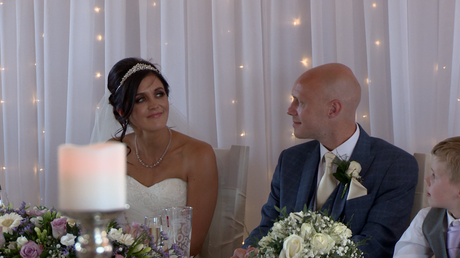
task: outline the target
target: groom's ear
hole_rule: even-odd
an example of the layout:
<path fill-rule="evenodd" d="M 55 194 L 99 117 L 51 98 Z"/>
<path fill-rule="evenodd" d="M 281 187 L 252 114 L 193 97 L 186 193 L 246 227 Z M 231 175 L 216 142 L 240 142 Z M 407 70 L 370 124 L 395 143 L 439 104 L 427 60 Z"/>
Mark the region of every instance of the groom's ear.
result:
<path fill-rule="evenodd" d="M 331 119 L 332 118 L 336 117 L 340 113 L 342 106 L 341 102 L 339 100 L 335 99 L 331 101 L 330 100 L 329 107 L 328 115 Z"/>

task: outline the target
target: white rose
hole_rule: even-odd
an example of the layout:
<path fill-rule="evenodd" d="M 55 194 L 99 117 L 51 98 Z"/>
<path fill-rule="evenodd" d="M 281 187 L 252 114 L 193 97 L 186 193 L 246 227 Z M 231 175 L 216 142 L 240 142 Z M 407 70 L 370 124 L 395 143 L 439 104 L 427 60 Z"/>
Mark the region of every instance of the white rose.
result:
<path fill-rule="evenodd" d="M 359 179 L 360 177 L 359 172 L 360 174 L 361 169 L 361 165 L 357 162 L 355 161 L 351 161 L 349 166 L 346 172 L 347 174 L 348 175 L 352 177 L 357 178 Z"/>
<path fill-rule="evenodd" d="M 283 244 L 283 248 L 279 256 L 279 258 L 298 258 L 302 257 L 303 246 L 304 246 L 303 240 L 304 239 L 299 236 L 294 234 L 285 239 Z"/>
<path fill-rule="evenodd" d="M 43 218 L 41 217 L 34 217 L 29 220 L 37 227 L 41 228 L 43 226 L 40 224 L 43 220 Z"/>
<path fill-rule="evenodd" d="M 315 229 L 313 227 L 310 223 L 303 223 L 300 230 L 301 237 L 304 239 L 308 239 L 314 232 L 315 234 Z"/>
<path fill-rule="evenodd" d="M 73 234 L 67 234 L 61 237 L 60 241 L 61 243 L 62 244 L 66 246 L 71 246 L 75 244 L 76 235 L 75 237 Z"/>
<path fill-rule="evenodd" d="M 111 229 L 109 232 L 108 236 L 111 240 L 115 240 L 117 241 L 122 237 L 123 233 L 121 228 L 117 230 L 118 229 L 112 228 Z"/>
<path fill-rule="evenodd" d="M 16 243 L 17 241 L 18 248 L 19 248 L 24 245 L 24 244 L 28 242 L 28 239 L 26 237 L 22 236 L 20 236 L 19 238 L 18 236 Z"/>
<path fill-rule="evenodd" d="M 325 254 L 329 252 L 334 245 L 335 243 L 332 237 L 327 234 L 320 233 L 316 233 L 313 237 L 311 241 L 312 247 L 313 249 L 321 254 Z"/>

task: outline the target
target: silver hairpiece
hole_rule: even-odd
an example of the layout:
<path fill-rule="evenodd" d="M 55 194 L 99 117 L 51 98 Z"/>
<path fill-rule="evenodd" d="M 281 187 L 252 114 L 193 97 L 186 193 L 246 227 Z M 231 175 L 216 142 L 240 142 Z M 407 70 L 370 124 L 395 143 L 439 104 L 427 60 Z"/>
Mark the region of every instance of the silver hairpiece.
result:
<path fill-rule="evenodd" d="M 139 71 L 144 70 L 150 70 L 160 73 L 158 69 L 151 65 L 146 64 L 142 63 L 138 63 L 135 65 L 130 69 L 128 71 L 123 77 L 120 83 L 115 92 L 119 91 L 118 90 L 129 77 L 133 74 Z"/>

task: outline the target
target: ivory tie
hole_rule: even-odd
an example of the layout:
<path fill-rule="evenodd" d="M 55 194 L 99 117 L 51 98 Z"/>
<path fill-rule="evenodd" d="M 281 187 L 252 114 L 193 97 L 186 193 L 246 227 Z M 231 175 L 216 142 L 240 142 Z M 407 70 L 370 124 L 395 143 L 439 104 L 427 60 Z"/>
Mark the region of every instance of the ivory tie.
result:
<path fill-rule="evenodd" d="M 447 249 L 449 257 L 450 258 L 454 258 L 456 257 L 459 250 L 460 244 L 460 225 L 456 225 L 454 226 L 452 225 L 448 227 L 447 234 Z"/>
<path fill-rule="evenodd" d="M 325 168 L 325 172 L 323 176 L 320 181 L 317 192 L 317 204 L 316 206 L 318 210 L 322 207 L 327 200 L 330 195 L 334 190 L 336 186 L 336 181 L 333 175 L 332 168 L 333 161 L 336 157 L 333 153 L 329 152 L 324 155 L 324 157 L 326 164 Z"/>

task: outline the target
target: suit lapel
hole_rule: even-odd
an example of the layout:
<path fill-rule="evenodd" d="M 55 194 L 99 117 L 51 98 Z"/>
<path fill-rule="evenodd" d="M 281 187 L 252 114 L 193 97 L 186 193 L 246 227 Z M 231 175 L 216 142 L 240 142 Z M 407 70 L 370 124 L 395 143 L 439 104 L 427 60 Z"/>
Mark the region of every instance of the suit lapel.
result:
<path fill-rule="evenodd" d="M 298 192 L 296 201 L 295 210 L 302 210 L 305 204 L 307 205 L 309 209 L 314 209 L 313 204 L 315 203 L 314 200 L 316 197 L 317 173 L 318 166 L 320 157 L 319 158 L 320 153 L 319 148 L 319 142 L 310 152 L 306 153 L 306 159 L 303 167 L 301 179 L 300 180 Z"/>
<path fill-rule="evenodd" d="M 371 144 L 369 135 L 364 131 L 360 125 L 359 124 L 360 130 L 360 135 L 357 143 L 350 158 L 350 161 L 354 161 L 358 162 L 361 166 L 362 169 L 359 176 L 363 177 L 366 175 L 372 162 L 374 158 L 374 154 L 370 151 Z M 363 180 L 363 184 L 365 183 Z"/>

